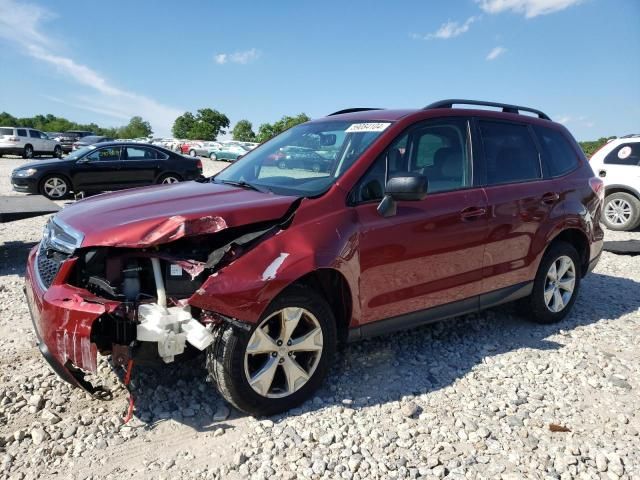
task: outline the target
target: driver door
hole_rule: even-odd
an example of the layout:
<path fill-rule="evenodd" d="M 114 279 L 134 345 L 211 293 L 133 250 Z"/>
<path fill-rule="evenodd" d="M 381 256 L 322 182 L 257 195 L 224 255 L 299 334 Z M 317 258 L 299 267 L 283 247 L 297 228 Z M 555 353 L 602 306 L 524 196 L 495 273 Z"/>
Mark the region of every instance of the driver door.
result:
<path fill-rule="evenodd" d="M 363 324 L 394 317 L 395 329 L 412 320 L 404 315 L 450 304 L 455 315 L 476 309 L 482 286 L 483 253 L 488 231 L 487 206 L 485 194 L 481 187 L 474 185 L 472 173 L 471 132 L 468 118 L 450 117 L 445 119 L 431 120 L 416 124 L 394 141 L 385 153 L 379 157 L 352 192 L 351 198 L 360 224 L 360 298 Z M 428 195 L 422 201 L 397 201 L 397 215 L 384 218 L 377 211 L 387 179 L 409 172 L 418 173 L 428 176 Z"/>
<path fill-rule="evenodd" d="M 121 181 L 119 177 L 121 173 L 120 146 L 110 146 L 96 149 L 77 161 L 73 180 L 74 186 L 77 191 L 94 191 L 111 190 L 120 188 Z"/>

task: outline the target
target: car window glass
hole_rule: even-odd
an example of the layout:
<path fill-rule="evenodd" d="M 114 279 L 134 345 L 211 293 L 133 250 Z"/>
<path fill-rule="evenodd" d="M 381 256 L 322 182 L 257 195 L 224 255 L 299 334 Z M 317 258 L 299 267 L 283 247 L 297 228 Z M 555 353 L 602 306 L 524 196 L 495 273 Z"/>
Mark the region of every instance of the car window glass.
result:
<path fill-rule="evenodd" d="M 0 128 L 0 135 L 13 136 L 14 132 L 15 131 L 11 128 Z"/>
<path fill-rule="evenodd" d="M 156 159 L 156 154 L 155 150 L 143 147 L 125 147 L 122 158 L 124 160 L 143 160 Z"/>
<path fill-rule="evenodd" d="M 546 154 L 546 162 L 551 176 L 559 176 L 569 172 L 577 168 L 578 164 L 578 158 L 576 153 L 562 133 L 556 130 L 544 127 L 535 126 L 534 129 Z"/>
<path fill-rule="evenodd" d="M 29 130 L 29 136 L 32 138 L 40 138 L 39 132 L 38 132 L 34 130 Z"/>
<path fill-rule="evenodd" d="M 459 189 L 469 186 L 471 177 L 467 152 L 467 121 L 463 119 L 452 119 L 444 121 L 431 122 L 422 127 L 417 128 L 411 135 L 410 139 L 411 151 L 408 159 L 409 163 L 409 171 L 425 175 L 428 180 L 428 192 L 432 193 Z"/>
<path fill-rule="evenodd" d="M 433 193 L 463 188 L 470 185 L 471 178 L 467 150 L 467 121 L 463 119 L 431 121 L 418 125 L 396 139 L 374 163 L 359 182 L 352 194 L 351 201 L 356 203 L 382 200 L 384 193 L 384 187 L 389 178 L 408 173 L 425 175 L 428 180 L 428 192 Z"/>
<path fill-rule="evenodd" d="M 17 129 L 17 135 L 21 137 L 25 137 L 27 136 L 26 129 Z"/>
<path fill-rule="evenodd" d="M 605 157 L 604 162 L 606 164 L 624 165 L 631 166 L 636 166 L 640 165 L 640 142 L 636 142 L 632 143 L 628 143 L 622 144 L 615 148 Z"/>
<path fill-rule="evenodd" d="M 487 174 L 487 184 L 491 185 L 527 181 L 541 178 L 539 158 L 538 152 L 527 126 L 502 122 L 479 121 L 480 129 L 484 149 Z"/>
<path fill-rule="evenodd" d="M 107 147 L 103 148 L 97 149 L 85 157 L 92 161 L 110 161 L 119 160 L 120 154 L 120 147 Z"/>

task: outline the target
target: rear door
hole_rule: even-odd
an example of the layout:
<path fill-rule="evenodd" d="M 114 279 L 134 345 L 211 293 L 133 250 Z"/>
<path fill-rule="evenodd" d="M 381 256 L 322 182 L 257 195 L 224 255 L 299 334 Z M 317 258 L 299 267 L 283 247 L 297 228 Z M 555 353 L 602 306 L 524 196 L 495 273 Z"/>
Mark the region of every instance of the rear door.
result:
<path fill-rule="evenodd" d="M 73 181 L 76 191 L 94 191 L 113 190 L 123 188 L 123 184 L 120 155 L 120 146 L 110 146 L 108 147 L 97 148 L 83 158 L 78 160 L 73 170 Z"/>
<path fill-rule="evenodd" d="M 39 131 L 31 129 L 28 130 L 29 136 L 29 142 L 33 145 L 34 153 L 43 152 L 44 150 L 44 145 L 40 135 Z"/>
<path fill-rule="evenodd" d="M 596 174 L 603 178 L 607 187 L 615 185 L 629 185 L 640 192 L 640 142 L 626 142 L 617 146 L 610 152 L 605 157 Z"/>
<path fill-rule="evenodd" d="M 127 146 L 122 148 L 122 178 L 125 185 L 130 187 L 153 184 L 160 170 L 160 163 L 165 155 L 158 151 L 152 148 L 143 146 Z"/>
<path fill-rule="evenodd" d="M 488 221 L 489 237 L 485 250 L 483 292 L 491 292 L 532 281 L 535 276 L 540 255 L 546 246 L 546 233 L 554 219 L 561 217 L 559 181 L 543 177 L 542 158 L 532 128 L 525 123 L 480 119 L 477 123 L 482 149 L 482 159 L 480 173 L 485 189 L 489 211 Z"/>

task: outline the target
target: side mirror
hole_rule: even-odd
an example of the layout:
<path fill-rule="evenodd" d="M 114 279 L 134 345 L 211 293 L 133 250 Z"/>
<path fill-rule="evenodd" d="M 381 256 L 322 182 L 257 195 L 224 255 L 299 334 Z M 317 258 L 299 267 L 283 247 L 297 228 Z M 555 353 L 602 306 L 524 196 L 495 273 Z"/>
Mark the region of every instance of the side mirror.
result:
<path fill-rule="evenodd" d="M 407 175 L 390 178 L 387 183 L 385 189 L 385 196 L 378 206 L 377 210 L 380 215 L 384 217 L 389 217 L 395 215 L 397 210 L 396 201 L 419 201 L 424 199 L 427 195 L 428 181 L 426 176 L 417 174 L 405 174 Z"/>

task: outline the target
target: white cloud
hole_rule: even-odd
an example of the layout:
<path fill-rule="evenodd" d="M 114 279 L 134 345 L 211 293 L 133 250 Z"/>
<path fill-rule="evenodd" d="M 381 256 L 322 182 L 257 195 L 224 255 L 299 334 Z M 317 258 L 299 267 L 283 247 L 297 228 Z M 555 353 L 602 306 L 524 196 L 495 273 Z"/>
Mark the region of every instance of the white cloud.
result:
<path fill-rule="evenodd" d="M 571 122 L 572 121 L 572 117 L 568 115 L 561 115 L 555 119 L 555 121 L 564 125 L 565 125 Z"/>
<path fill-rule="evenodd" d="M 486 60 L 490 61 L 494 60 L 505 53 L 507 49 L 501 46 L 499 46 L 494 48 L 490 51 L 486 57 Z"/>
<path fill-rule="evenodd" d="M 432 33 L 426 34 L 427 35 L 412 33 L 411 37 L 415 39 L 422 39 L 426 40 L 435 39 L 448 39 L 456 37 L 467 32 L 472 24 L 482 18 L 477 16 L 472 16 L 462 23 L 455 21 L 449 21 L 441 25 L 439 29 Z"/>
<path fill-rule="evenodd" d="M 584 116 L 574 116 L 565 114 L 561 114 L 554 118 L 555 121 L 564 125 L 572 123 L 574 129 L 576 127 L 581 127 L 592 128 L 595 126 L 595 122 L 591 121 L 588 117 Z"/>
<path fill-rule="evenodd" d="M 219 53 L 214 56 L 214 61 L 218 64 L 222 65 L 228 63 L 246 64 L 251 62 L 255 60 L 260 56 L 261 52 L 255 48 L 250 49 L 245 51 L 241 51 L 232 53 Z"/>
<path fill-rule="evenodd" d="M 584 0 L 476 0 L 482 10 L 490 14 L 495 14 L 507 11 L 511 11 L 516 13 L 523 14 L 528 18 L 532 18 L 538 16 L 552 13 L 563 10 L 571 6 L 581 3 Z"/>
<path fill-rule="evenodd" d="M 87 66 L 77 62 L 71 58 L 51 51 L 58 43 L 41 32 L 47 31 L 41 24 L 55 17 L 48 10 L 35 4 L 18 3 L 14 0 L 0 0 L 0 39 L 19 45 L 27 55 L 39 61 L 52 66 L 55 70 L 94 91 L 94 95 L 76 98 L 72 102 L 53 97 L 47 97 L 54 101 L 122 120 L 126 120 L 138 114 L 150 122 L 156 133 L 167 133 L 176 117 L 180 115 L 182 111 L 162 104 L 148 97 L 116 87 L 98 72 Z"/>

